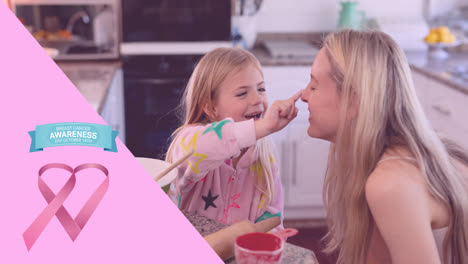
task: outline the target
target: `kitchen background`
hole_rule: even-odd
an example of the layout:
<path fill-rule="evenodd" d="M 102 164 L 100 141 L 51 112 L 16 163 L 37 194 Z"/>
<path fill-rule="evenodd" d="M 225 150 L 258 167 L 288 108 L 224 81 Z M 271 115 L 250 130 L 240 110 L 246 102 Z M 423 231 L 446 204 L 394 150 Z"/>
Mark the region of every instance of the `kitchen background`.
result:
<path fill-rule="evenodd" d="M 362 0 L 355 3 L 324 0 L 234 0 L 230 1 L 208 0 L 162 0 L 4 0 L 26 27 L 107 123 L 119 132 L 119 137 L 136 157 L 163 158 L 172 131 L 178 127 L 177 110 L 181 94 L 194 67 L 201 56 L 215 47 L 237 45 L 251 50 L 262 63 L 270 101 L 286 98 L 307 84 L 310 67 L 318 50 L 317 45 L 325 34 L 340 27 L 371 28 L 383 30 L 393 36 L 405 50 L 412 68 L 417 91 L 427 115 L 435 128 L 468 148 L 468 124 L 466 120 L 468 99 L 468 2 L 464 0 L 400 0 L 386 1 Z M 285 226 L 300 228 L 299 235 L 287 241 L 314 250 L 320 263 L 333 263 L 333 258 L 320 253 L 320 239 L 325 233 L 325 211 L 321 194 L 329 143 L 309 138 L 305 132 L 308 125 L 306 105 L 299 102 L 300 114 L 288 127 L 273 136 L 281 161 L 283 182 L 285 193 Z M 431 29 L 445 25 L 457 40 L 428 44 L 423 41 Z"/>

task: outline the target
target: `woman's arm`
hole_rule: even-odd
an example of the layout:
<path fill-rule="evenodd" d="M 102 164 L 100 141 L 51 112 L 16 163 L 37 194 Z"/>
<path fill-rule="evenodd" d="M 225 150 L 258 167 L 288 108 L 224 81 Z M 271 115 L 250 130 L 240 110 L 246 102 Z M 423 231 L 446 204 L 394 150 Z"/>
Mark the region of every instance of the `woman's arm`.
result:
<path fill-rule="evenodd" d="M 367 260 L 366 264 L 391 264 L 391 257 L 387 247 L 386 246 L 385 242 L 382 237 L 378 229 L 375 225 L 371 228 L 373 229 L 372 231 L 370 245 L 367 254 Z"/>
<path fill-rule="evenodd" d="M 393 264 L 414 263 L 419 263 L 430 264 L 428 263 L 440 264 L 440 260 L 437 249 L 431 226 L 431 216 L 430 205 L 431 201 L 423 177 L 418 169 L 409 163 L 402 161 L 387 161 L 376 168 L 367 181 L 365 188 L 366 198 L 374 220 L 379 231 L 390 253 Z"/>

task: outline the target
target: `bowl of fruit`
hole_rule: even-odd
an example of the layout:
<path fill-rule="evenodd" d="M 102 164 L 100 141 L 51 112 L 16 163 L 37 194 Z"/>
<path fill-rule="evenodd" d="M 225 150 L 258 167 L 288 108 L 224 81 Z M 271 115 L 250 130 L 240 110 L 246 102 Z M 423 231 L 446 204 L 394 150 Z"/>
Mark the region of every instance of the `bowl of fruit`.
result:
<path fill-rule="evenodd" d="M 430 46 L 429 56 L 433 58 L 444 59 L 448 57 L 448 52 L 444 49 L 455 46 L 460 45 L 460 41 L 457 40 L 456 36 L 452 33 L 448 27 L 444 26 L 437 27 L 431 28 L 429 33 L 424 39 L 425 43 Z"/>

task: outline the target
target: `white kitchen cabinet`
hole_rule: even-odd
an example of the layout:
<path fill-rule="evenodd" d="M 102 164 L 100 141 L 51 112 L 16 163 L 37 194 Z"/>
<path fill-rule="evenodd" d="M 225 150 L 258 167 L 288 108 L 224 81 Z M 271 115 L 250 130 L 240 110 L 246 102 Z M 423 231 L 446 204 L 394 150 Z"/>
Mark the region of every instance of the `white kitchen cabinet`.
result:
<path fill-rule="evenodd" d="M 309 112 L 305 103 L 299 100 L 296 105 L 299 109 L 298 117 L 291 122 L 286 128 L 272 135 L 271 137 L 276 146 L 280 163 L 285 202 L 285 219 L 324 218 L 325 214 L 322 198 L 322 191 L 324 178 L 326 171 L 329 143 L 321 140 L 310 138 L 307 134 Z M 280 66 L 276 67 L 265 67 L 263 68 L 267 91 L 270 104 L 276 100 L 286 99 L 290 97 L 300 90 L 305 88 L 310 78 L 310 66 Z"/>
<path fill-rule="evenodd" d="M 123 78 L 123 73 L 121 69 L 117 69 L 114 74 L 101 112 L 101 116 L 112 129 L 118 131 L 118 136 L 123 143 L 125 143 L 125 124 L 124 101 Z"/>
<path fill-rule="evenodd" d="M 292 218 L 325 218 L 325 210 L 323 205 L 322 194 L 323 184 L 326 172 L 328 154 L 330 143 L 323 140 L 312 138 L 307 134 L 307 129 L 309 125 L 308 120 L 300 118 L 293 121 L 287 129 L 287 141 L 285 141 L 283 165 L 283 175 L 288 176 L 287 181 L 288 191 L 285 195 L 286 206 L 285 213 Z"/>
<path fill-rule="evenodd" d="M 468 95 L 418 72 L 413 71 L 413 79 L 415 84 L 415 88 L 426 115 L 434 129 L 443 135 L 453 140 L 468 150 Z"/>

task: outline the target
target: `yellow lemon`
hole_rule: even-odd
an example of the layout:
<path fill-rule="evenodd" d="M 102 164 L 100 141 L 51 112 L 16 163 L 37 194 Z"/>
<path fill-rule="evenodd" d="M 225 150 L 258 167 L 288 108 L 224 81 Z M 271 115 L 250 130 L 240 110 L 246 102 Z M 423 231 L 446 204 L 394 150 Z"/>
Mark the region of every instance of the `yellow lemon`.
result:
<path fill-rule="evenodd" d="M 442 26 L 438 28 L 438 30 L 441 35 L 450 34 L 450 31 L 448 27 L 446 26 Z"/>
<path fill-rule="evenodd" d="M 454 35 L 449 33 L 449 34 L 442 35 L 440 41 L 440 42 L 445 43 L 449 43 L 447 44 L 453 43 L 457 40 L 456 39 Z"/>
<path fill-rule="evenodd" d="M 441 26 L 439 27 L 431 28 L 429 33 L 424 39 L 424 41 L 430 44 L 439 43 L 445 43 L 449 44 L 455 42 L 456 40 L 456 36 L 451 33 L 449 28 L 446 26 Z"/>
<path fill-rule="evenodd" d="M 438 42 L 438 40 L 437 36 L 433 35 L 429 35 L 425 37 L 424 40 L 424 41 L 428 43 L 433 44 Z"/>

